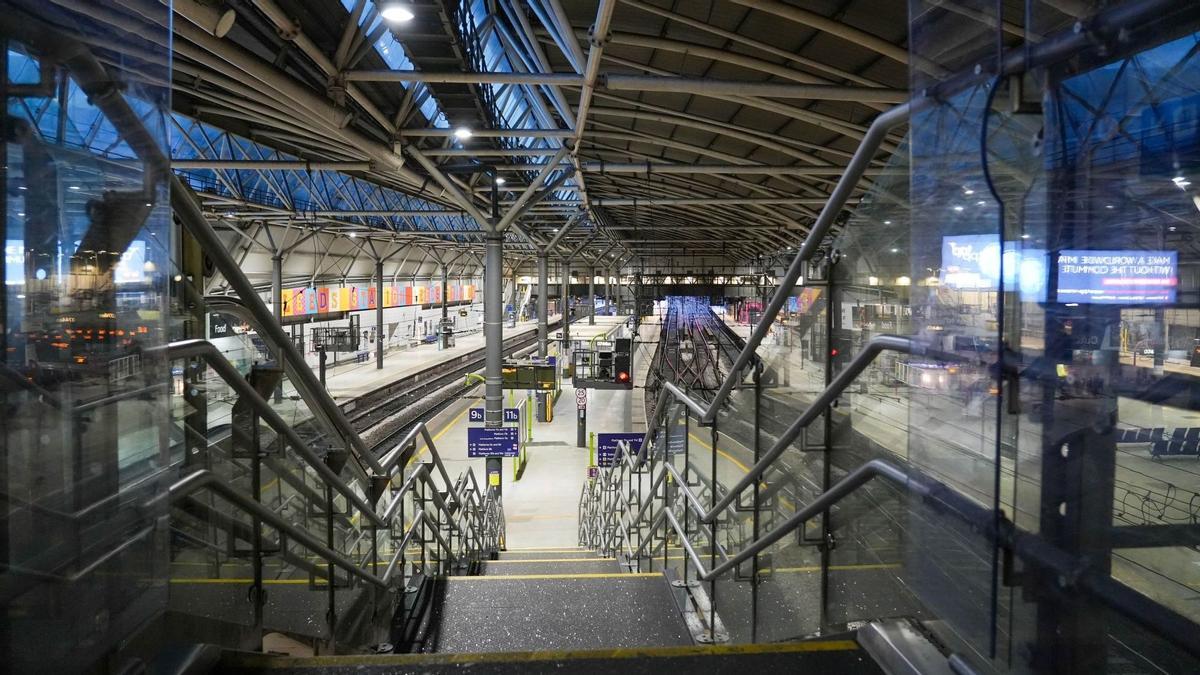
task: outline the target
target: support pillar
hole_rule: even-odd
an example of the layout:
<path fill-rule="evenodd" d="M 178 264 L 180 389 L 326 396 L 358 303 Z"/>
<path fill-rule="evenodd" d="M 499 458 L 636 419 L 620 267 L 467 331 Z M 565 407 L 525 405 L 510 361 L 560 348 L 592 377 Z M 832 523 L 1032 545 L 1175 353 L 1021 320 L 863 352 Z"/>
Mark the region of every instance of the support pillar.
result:
<path fill-rule="evenodd" d="M 596 270 L 593 266 L 588 269 L 589 276 L 588 280 L 589 298 L 589 305 L 588 309 L 589 325 L 595 325 L 595 274 Z"/>
<path fill-rule="evenodd" d="M 538 356 L 544 359 L 547 355 L 548 309 L 548 268 L 547 254 L 540 251 L 537 257 L 538 291 L 538 322 L 537 326 L 538 346 Z"/>
<path fill-rule="evenodd" d="M 519 298 L 518 285 L 519 276 L 518 271 L 515 267 L 512 271 L 512 285 L 510 295 L 510 300 L 508 304 L 512 309 L 512 311 L 510 327 L 515 328 L 520 312 L 518 305 Z"/>
<path fill-rule="evenodd" d="M 502 352 L 503 330 L 503 233 L 489 231 L 486 236 L 484 274 L 485 399 L 485 427 L 490 428 L 503 427 Z M 487 484 L 499 493 L 501 489 L 502 458 L 490 456 L 486 461 Z"/>
<path fill-rule="evenodd" d="M 611 308 L 612 302 L 611 289 L 612 269 L 605 269 L 604 290 L 605 304 L 605 315 L 608 316 L 612 314 Z"/>
<path fill-rule="evenodd" d="M 282 328 L 282 274 L 283 256 L 277 250 L 272 257 L 271 296 L 274 319 Z M 283 395 L 282 383 L 275 387 L 274 397 L 275 403 L 281 403 Z M 275 356 L 278 364 L 282 367 L 283 360 L 282 353 L 282 346 L 277 348 Z M 303 330 L 303 323 L 300 328 Z"/>
<path fill-rule="evenodd" d="M 385 327 L 384 324 L 384 291 L 383 262 L 382 258 L 376 261 L 376 323 L 377 369 L 382 369 L 384 364 Z"/>
<path fill-rule="evenodd" d="M 569 261 L 564 260 L 562 264 L 562 308 L 561 312 L 562 318 L 562 331 L 563 339 L 562 348 L 560 351 L 560 358 L 564 363 L 564 367 L 569 367 L 570 354 L 569 351 L 571 311 L 570 304 L 570 266 Z"/>
<path fill-rule="evenodd" d="M 453 334 L 453 325 L 449 318 L 448 309 L 448 265 L 444 263 L 441 266 L 441 321 L 439 327 L 439 348 L 444 350 L 450 348 Z"/>

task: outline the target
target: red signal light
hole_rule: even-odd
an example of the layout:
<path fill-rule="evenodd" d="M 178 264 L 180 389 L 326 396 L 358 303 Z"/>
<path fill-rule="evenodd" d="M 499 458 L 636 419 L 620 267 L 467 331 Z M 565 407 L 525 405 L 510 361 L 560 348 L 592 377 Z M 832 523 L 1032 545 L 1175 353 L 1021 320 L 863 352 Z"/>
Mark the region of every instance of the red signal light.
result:
<path fill-rule="evenodd" d="M 830 356 L 833 357 L 837 357 L 839 354 L 839 350 L 836 348 L 831 348 L 830 352 Z"/>
<path fill-rule="evenodd" d="M 617 382 L 624 383 L 629 381 L 629 374 L 624 371 L 620 371 L 617 376 Z"/>

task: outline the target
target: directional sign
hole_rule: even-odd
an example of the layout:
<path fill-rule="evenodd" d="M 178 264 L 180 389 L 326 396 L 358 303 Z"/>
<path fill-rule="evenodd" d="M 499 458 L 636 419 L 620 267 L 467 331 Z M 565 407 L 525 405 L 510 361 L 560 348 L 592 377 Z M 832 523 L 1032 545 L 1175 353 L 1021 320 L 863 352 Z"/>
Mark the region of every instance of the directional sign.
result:
<path fill-rule="evenodd" d="M 517 457 L 519 444 L 518 431 L 517 427 L 469 427 L 468 432 L 468 457 L 473 458 L 502 457 Z"/>
<path fill-rule="evenodd" d="M 597 435 L 596 455 L 598 467 L 612 467 L 615 460 L 619 456 L 618 441 L 628 441 L 630 453 L 635 453 L 640 451 L 643 434 L 639 433 L 601 433 Z"/>
<path fill-rule="evenodd" d="M 484 422 L 486 418 L 485 413 L 485 408 L 481 407 L 474 407 L 469 409 L 468 421 L 474 423 L 480 423 Z M 517 423 L 520 419 L 518 408 L 505 408 L 503 411 L 503 421 L 506 423 Z"/>
<path fill-rule="evenodd" d="M 587 408 L 587 389 L 579 388 L 575 390 L 577 409 L 584 410 Z"/>

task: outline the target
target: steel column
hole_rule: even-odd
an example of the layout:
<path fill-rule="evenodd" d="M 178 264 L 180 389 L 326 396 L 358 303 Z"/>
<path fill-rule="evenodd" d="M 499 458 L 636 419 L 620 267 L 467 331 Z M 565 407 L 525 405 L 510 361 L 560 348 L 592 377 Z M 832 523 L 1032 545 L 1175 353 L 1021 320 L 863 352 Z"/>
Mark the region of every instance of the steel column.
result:
<path fill-rule="evenodd" d="M 503 328 L 503 232 L 487 232 L 485 245 L 484 284 L 485 389 L 485 426 L 489 428 L 503 427 L 502 352 Z M 498 458 L 487 458 L 487 483 L 499 492 L 502 460 Z"/>
<path fill-rule="evenodd" d="M 538 356 L 544 359 L 547 355 L 548 309 L 548 256 L 546 251 L 540 251 L 537 256 L 538 292 L 538 322 L 537 326 L 538 346 Z"/>
<path fill-rule="evenodd" d="M 382 369 L 384 365 L 385 332 L 384 319 L 384 287 L 383 258 L 376 259 L 375 273 L 377 286 L 376 291 L 376 334 L 377 356 L 377 369 Z"/>
<path fill-rule="evenodd" d="M 596 269 L 593 267 L 588 268 L 589 276 L 588 280 L 589 298 L 588 316 L 589 320 L 589 325 L 595 325 L 595 275 Z"/>

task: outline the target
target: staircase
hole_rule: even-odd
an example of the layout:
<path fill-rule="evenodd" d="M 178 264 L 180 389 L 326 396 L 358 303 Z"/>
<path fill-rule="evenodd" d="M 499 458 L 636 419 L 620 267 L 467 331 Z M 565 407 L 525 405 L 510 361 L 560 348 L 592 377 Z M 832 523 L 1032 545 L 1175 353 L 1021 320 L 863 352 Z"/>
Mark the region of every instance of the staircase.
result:
<path fill-rule="evenodd" d="M 437 637 L 425 643 L 425 651 L 458 653 L 471 652 L 506 652 L 676 646 L 692 644 L 666 579 L 661 573 L 631 574 L 621 572 L 615 560 L 584 549 L 559 548 L 504 551 L 497 560 L 485 562 L 480 576 L 451 576 L 446 582 L 439 619 L 433 629 Z"/>

